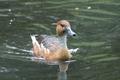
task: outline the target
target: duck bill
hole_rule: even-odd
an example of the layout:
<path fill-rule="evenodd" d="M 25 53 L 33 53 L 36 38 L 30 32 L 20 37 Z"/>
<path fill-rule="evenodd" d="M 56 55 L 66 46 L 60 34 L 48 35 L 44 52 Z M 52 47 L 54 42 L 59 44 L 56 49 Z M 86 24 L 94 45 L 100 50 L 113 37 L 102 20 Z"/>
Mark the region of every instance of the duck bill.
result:
<path fill-rule="evenodd" d="M 68 35 L 72 36 L 76 36 L 76 33 L 75 32 L 71 30 L 71 27 L 67 27 Z"/>

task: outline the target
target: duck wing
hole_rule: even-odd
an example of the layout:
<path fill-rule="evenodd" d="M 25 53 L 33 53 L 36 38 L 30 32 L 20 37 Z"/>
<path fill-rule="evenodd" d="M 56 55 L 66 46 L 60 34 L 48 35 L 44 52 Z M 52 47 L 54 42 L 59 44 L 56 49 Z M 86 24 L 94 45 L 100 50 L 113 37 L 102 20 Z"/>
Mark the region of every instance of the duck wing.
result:
<path fill-rule="evenodd" d="M 51 51 L 55 51 L 61 47 L 61 45 L 57 37 L 53 36 L 43 35 L 39 35 L 41 36 L 36 36 L 36 38 L 39 44 L 41 44 L 42 43 L 44 47 L 45 45 L 45 48 L 49 49 Z"/>

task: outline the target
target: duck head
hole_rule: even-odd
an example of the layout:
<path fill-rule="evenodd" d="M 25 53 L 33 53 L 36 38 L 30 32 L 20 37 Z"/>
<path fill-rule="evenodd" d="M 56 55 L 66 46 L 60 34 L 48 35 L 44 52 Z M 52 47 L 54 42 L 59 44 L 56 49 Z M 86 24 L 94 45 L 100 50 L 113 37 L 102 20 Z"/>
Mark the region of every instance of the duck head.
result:
<path fill-rule="evenodd" d="M 57 27 L 56 26 L 56 31 L 59 37 L 60 36 L 68 35 L 72 36 L 76 36 L 76 33 L 73 31 L 72 31 L 70 23 L 66 20 L 61 20 L 56 23 Z"/>

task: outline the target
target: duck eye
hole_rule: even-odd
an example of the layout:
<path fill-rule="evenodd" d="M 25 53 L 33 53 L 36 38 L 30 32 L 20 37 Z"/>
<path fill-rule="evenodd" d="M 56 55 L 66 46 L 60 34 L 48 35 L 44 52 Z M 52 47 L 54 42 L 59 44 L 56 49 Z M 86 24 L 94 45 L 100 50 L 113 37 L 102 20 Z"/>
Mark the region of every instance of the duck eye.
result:
<path fill-rule="evenodd" d="M 59 24 L 63 27 L 65 26 L 63 24 Z"/>

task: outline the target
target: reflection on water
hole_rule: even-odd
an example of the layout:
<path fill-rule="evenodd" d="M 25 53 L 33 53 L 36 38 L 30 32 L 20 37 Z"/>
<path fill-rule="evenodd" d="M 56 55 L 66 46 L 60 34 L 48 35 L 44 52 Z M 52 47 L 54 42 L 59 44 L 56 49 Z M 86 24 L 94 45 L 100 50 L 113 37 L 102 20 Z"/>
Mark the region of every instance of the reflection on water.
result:
<path fill-rule="evenodd" d="M 67 73 L 65 72 L 59 72 L 58 75 L 58 80 L 67 80 Z"/>
<path fill-rule="evenodd" d="M 57 80 L 55 79 L 62 80 L 81 80 L 119 80 L 120 78 L 120 63 L 120 53 L 120 35 L 119 37 L 120 31 L 120 0 L 66 0 L 62 1 L 58 0 L 0 0 L 0 79 L 3 80 Z M 70 21 L 72 25 L 72 29 L 76 31 L 78 35 L 79 36 L 74 39 L 70 39 L 72 38 L 68 38 L 69 48 L 79 47 L 81 51 L 73 55 L 73 59 L 77 60 L 76 61 L 76 62 L 70 64 L 68 69 L 67 74 L 64 72 L 59 72 L 58 67 L 59 66 L 47 65 L 42 63 L 38 63 L 31 61 L 31 47 L 32 47 L 31 43 L 30 34 L 54 34 L 54 31 L 55 27 L 53 27 L 52 23 L 56 22 L 51 18 L 51 16 L 69 20 Z"/>

